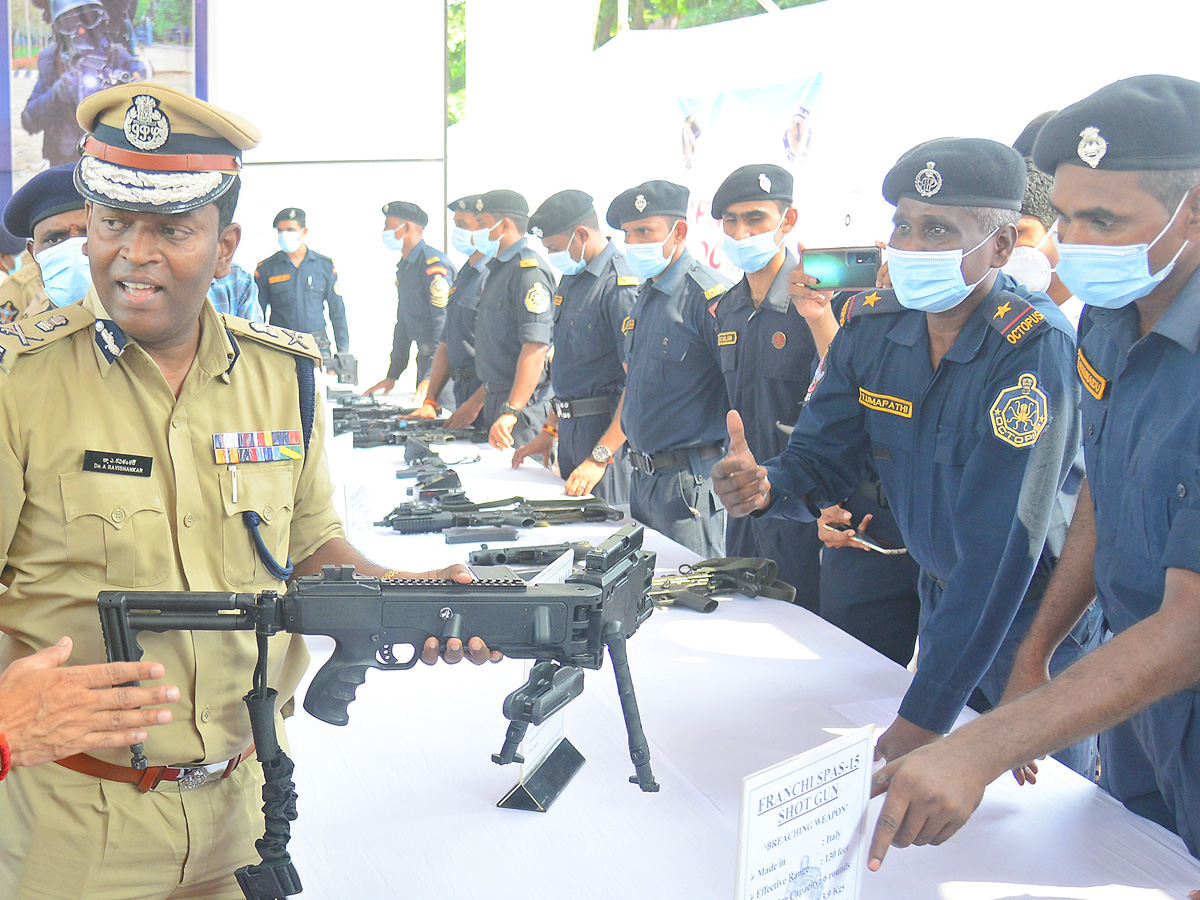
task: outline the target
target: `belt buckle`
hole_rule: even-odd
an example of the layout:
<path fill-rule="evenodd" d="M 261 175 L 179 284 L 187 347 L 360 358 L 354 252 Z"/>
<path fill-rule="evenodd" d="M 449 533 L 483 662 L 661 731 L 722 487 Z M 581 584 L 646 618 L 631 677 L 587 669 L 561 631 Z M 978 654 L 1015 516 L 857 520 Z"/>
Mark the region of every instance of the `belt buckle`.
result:
<path fill-rule="evenodd" d="M 194 767 L 182 770 L 176 780 L 178 788 L 181 792 L 194 790 L 203 786 L 209 781 L 209 774 L 205 767 Z"/>
<path fill-rule="evenodd" d="M 552 403 L 555 410 L 556 416 L 560 419 L 566 420 L 571 418 L 570 406 L 568 402 L 561 401 L 557 398 L 553 398 Z"/>
<path fill-rule="evenodd" d="M 641 464 L 635 467 L 644 474 L 650 476 L 654 474 L 655 468 L 652 457 L 648 454 L 637 451 L 631 451 L 631 457 L 636 458 Z"/>

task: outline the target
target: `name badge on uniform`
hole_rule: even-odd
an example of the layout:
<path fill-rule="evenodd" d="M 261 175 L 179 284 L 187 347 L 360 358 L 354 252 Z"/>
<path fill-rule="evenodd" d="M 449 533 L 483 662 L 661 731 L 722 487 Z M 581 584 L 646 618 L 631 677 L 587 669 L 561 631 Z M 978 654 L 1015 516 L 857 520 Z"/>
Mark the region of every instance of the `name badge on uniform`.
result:
<path fill-rule="evenodd" d="M 636 320 L 631 317 L 626 317 L 622 323 L 621 330 L 623 334 L 626 334 L 634 329 Z"/>
<path fill-rule="evenodd" d="M 85 450 L 82 471 L 121 475 L 136 477 L 150 477 L 153 461 L 152 457 L 105 451 Z"/>
<path fill-rule="evenodd" d="M 860 387 L 859 394 L 859 403 L 868 408 L 906 418 L 912 418 L 913 412 L 913 405 L 911 401 L 873 392 Z"/>
<path fill-rule="evenodd" d="M 1109 383 L 1091 364 L 1084 355 L 1083 350 L 1079 349 L 1077 353 L 1077 370 L 1083 385 L 1098 401 L 1103 399 L 1108 389 Z"/>
<path fill-rule="evenodd" d="M 280 275 L 271 276 L 267 279 L 270 284 L 282 283 L 291 280 L 291 274 L 282 274 Z"/>
<path fill-rule="evenodd" d="M 262 462 L 298 460 L 302 458 L 302 436 L 299 430 L 218 433 L 213 435 L 213 444 L 216 463 L 222 465 Z"/>
<path fill-rule="evenodd" d="M 737 342 L 738 336 L 736 331 L 730 331 L 726 332 L 720 332 L 718 335 L 718 346 L 734 346 Z"/>

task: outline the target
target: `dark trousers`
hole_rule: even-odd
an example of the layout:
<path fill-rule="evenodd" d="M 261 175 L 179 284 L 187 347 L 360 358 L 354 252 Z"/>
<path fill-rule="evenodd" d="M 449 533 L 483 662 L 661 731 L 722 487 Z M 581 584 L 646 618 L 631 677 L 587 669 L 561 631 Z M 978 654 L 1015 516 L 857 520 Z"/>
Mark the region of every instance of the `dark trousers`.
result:
<path fill-rule="evenodd" d="M 911 662 L 916 643 L 920 606 L 917 585 L 919 567 L 909 555 L 888 555 L 852 548 L 825 548 L 821 552 L 820 585 L 820 616 L 902 666 Z M 865 535 L 885 547 L 902 547 L 903 540 L 891 510 L 859 492 L 841 505 L 852 514 L 855 525 L 868 513 L 873 516 Z"/>
<path fill-rule="evenodd" d="M 573 470 L 582 462 L 591 458 L 591 453 L 611 423 L 621 395 L 611 397 L 609 413 L 558 420 L 558 461 L 560 473 L 565 481 Z M 593 495 L 606 501 L 611 505 L 628 504 L 630 499 L 630 481 L 632 471 L 624 445 L 613 456 L 612 463 L 592 491 Z"/>
<path fill-rule="evenodd" d="M 748 516 L 743 518 L 728 517 L 726 528 L 726 555 L 730 557 L 751 557 L 773 559 L 778 567 L 778 578 L 796 588 L 796 603 L 814 612 L 818 610 L 820 598 L 821 568 L 821 544 L 817 537 L 816 522 L 802 522 L 777 518 L 757 518 Z"/>
<path fill-rule="evenodd" d="M 694 451 L 690 464 L 646 475 L 635 470 L 631 476 L 630 505 L 632 517 L 692 550 L 702 558 L 724 557 L 725 553 L 725 527 L 726 513 L 713 492 L 710 471 L 719 457 L 702 461 Z"/>

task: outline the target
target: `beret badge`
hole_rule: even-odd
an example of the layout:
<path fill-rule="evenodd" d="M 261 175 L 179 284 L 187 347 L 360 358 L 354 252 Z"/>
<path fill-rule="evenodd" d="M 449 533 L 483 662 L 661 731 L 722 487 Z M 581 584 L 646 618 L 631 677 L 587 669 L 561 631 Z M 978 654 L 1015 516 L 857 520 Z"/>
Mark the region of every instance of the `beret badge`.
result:
<path fill-rule="evenodd" d="M 634 207 L 639 213 L 644 211 L 648 205 L 646 198 L 642 194 L 638 194 L 634 202 Z"/>
<path fill-rule="evenodd" d="M 1077 154 L 1081 160 L 1094 170 L 1107 153 L 1108 146 L 1107 142 L 1096 127 L 1090 126 L 1084 128 L 1080 133 L 1080 141 L 1077 147 Z"/>
<path fill-rule="evenodd" d="M 943 185 L 943 177 L 935 168 L 936 163 L 930 160 L 923 169 L 918 172 L 914 180 L 914 186 L 920 195 L 927 198 L 935 196 L 941 189 Z"/>
<path fill-rule="evenodd" d="M 758 177 L 758 182 L 759 186 L 764 193 L 769 193 L 771 189 L 771 179 L 764 173 L 760 173 Z"/>

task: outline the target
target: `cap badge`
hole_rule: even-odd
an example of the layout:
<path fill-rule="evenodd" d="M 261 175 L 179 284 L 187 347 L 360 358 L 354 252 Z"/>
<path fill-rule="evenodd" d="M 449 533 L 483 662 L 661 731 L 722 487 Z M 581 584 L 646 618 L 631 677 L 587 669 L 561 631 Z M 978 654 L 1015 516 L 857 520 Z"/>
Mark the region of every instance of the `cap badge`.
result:
<path fill-rule="evenodd" d="M 763 192 L 770 192 L 771 188 L 771 179 L 764 173 L 760 173 L 758 177 L 758 182 L 759 186 Z"/>
<path fill-rule="evenodd" d="M 459 200 L 457 204 L 460 210 L 465 210 L 466 208 L 466 202 L 462 200 Z"/>
<path fill-rule="evenodd" d="M 638 194 L 635 199 L 634 204 L 635 209 L 640 213 L 644 211 L 647 208 L 648 204 L 644 195 Z"/>
<path fill-rule="evenodd" d="M 140 150 L 147 151 L 157 150 L 165 144 L 170 134 L 169 120 L 159 107 L 158 100 L 150 95 L 134 95 L 132 104 L 127 111 L 124 121 L 124 135 L 131 145 Z"/>
<path fill-rule="evenodd" d="M 927 198 L 935 195 L 941 190 L 943 183 L 943 176 L 935 170 L 936 162 L 928 161 L 925 168 L 918 172 L 914 181 L 915 188 L 920 195 Z"/>
<path fill-rule="evenodd" d="M 475 207 L 477 211 L 482 212 L 484 208 L 484 202 L 482 198 L 478 198 L 475 202 Z"/>
<path fill-rule="evenodd" d="M 1106 154 L 1108 145 L 1106 140 L 1101 135 L 1097 127 L 1090 126 L 1084 128 L 1080 133 L 1080 141 L 1077 147 L 1077 153 L 1080 159 L 1094 170 Z"/>
<path fill-rule="evenodd" d="M 543 237 L 543 230 L 538 226 L 533 226 L 530 230 L 531 233 L 539 239 Z"/>

